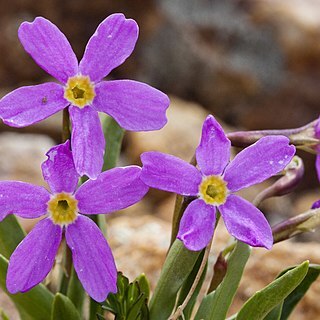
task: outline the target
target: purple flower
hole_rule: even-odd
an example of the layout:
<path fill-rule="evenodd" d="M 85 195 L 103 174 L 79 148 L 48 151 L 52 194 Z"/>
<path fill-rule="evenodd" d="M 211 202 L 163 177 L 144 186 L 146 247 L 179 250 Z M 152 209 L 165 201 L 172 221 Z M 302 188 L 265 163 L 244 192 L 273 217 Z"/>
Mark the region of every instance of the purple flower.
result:
<path fill-rule="evenodd" d="M 72 252 L 74 267 L 84 288 L 95 301 L 104 301 L 109 293 L 117 291 L 116 283 L 117 271 L 111 251 L 101 231 L 92 220 L 84 215 L 108 213 L 127 207 L 139 201 L 148 192 L 148 187 L 140 180 L 141 168 L 136 166 L 117 168 L 106 171 L 99 175 L 96 180 L 89 180 L 77 189 L 79 176 L 76 172 L 68 140 L 66 143 L 51 148 L 47 154 L 48 158 L 42 165 L 43 176 L 50 187 L 51 194 L 45 188 L 21 182 L 9 181 L 0 181 L 0 221 L 8 215 L 13 213 L 24 218 L 35 218 L 48 214 L 46 218 L 37 223 L 35 227 L 17 247 L 10 258 L 7 276 L 7 289 L 11 294 L 27 291 L 42 281 L 51 269 L 64 231 L 67 244 Z"/>
<path fill-rule="evenodd" d="M 250 203 L 234 193 L 242 189 L 261 182 L 285 168 L 292 158 L 295 152 L 295 147 L 289 145 L 289 139 L 282 136 L 271 136 L 265 137 L 241 152 L 229 164 L 231 143 L 214 117 L 210 115 L 204 122 L 201 140 L 196 152 L 196 158 L 199 169 L 176 157 L 157 152 L 145 152 L 141 157 L 143 165 L 141 179 L 149 186 L 187 196 L 197 197 L 186 209 L 180 223 L 178 237 L 189 250 L 197 251 L 203 249 L 209 242 L 213 235 L 216 218 L 216 209 L 220 212 L 229 233 L 239 240 L 254 246 L 262 246 L 268 249 L 272 247 L 273 241 L 271 229 L 262 212 Z"/>
<path fill-rule="evenodd" d="M 125 130 L 142 131 L 156 130 L 162 128 L 167 122 L 165 113 L 169 103 L 168 97 L 163 93 L 143 83 L 129 80 L 107 81 L 100 81 L 129 57 L 133 50 L 138 36 L 138 26 L 134 20 L 125 18 L 124 14 L 113 14 L 108 17 L 100 24 L 88 43 L 82 59 L 79 64 L 70 44 L 62 32 L 51 22 L 41 17 L 37 17 L 32 23 L 25 22 L 21 24 L 18 34 L 21 42 L 25 49 L 32 57 L 39 66 L 63 84 L 51 82 L 39 85 L 18 88 L 4 97 L 0 101 L 0 116 L 7 125 L 15 127 L 24 127 L 38 122 L 69 106 L 72 125 L 72 147 L 75 166 L 80 176 L 85 174 L 92 179 L 96 178 L 102 170 L 105 141 L 97 112 L 105 112 L 116 120 Z"/>

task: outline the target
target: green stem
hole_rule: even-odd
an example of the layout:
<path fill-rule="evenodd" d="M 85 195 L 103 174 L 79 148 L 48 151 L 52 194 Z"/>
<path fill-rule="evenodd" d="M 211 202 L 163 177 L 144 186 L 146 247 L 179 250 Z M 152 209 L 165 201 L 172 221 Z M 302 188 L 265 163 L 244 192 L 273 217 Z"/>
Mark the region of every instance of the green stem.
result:
<path fill-rule="evenodd" d="M 64 142 L 69 139 L 70 139 L 71 135 L 70 126 L 70 118 L 68 108 L 64 108 L 63 111 L 62 128 L 62 142 Z"/>

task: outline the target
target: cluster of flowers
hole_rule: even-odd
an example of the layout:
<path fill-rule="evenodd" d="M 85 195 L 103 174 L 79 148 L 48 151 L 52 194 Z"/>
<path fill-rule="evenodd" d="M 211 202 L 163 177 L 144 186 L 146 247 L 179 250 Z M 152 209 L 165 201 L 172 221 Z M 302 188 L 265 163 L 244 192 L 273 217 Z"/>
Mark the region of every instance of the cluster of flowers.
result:
<path fill-rule="evenodd" d="M 6 124 L 16 127 L 23 127 L 42 120 L 67 107 L 71 118 L 72 131 L 71 140 L 50 149 L 47 154 L 48 159 L 42 164 L 42 174 L 51 191 L 27 183 L 12 181 L 0 181 L 0 220 L 13 213 L 24 218 L 35 218 L 45 216 L 17 247 L 10 259 L 7 276 L 7 288 L 10 293 L 25 292 L 41 282 L 51 269 L 64 231 L 67 244 L 72 252 L 74 267 L 83 286 L 90 296 L 97 301 L 104 301 L 110 292 L 116 292 L 116 266 L 110 249 L 101 231 L 87 215 L 108 213 L 125 208 L 141 200 L 151 187 L 193 197 L 181 220 L 178 237 L 188 249 L 198 251 L 207 246 L 213 236 L 218 209 L 231 235 L 252 246 L 260 246 L 270 249 L 273 243 L 271 229 L 263 214 L 250 203 L 234 193 L 241 189 L 259 183 L 283 170 L 291 160 L 295 152 L 294 146 L 289 145 L 289 139 L 282 136 L 265 137 L 241 152 L 229 163 L 231 145 L 222 128 L 213 116 L 208 116 L 203 125 L 201 140 L 196 152 L 197 167 L 173 156 L 157 152 L 147 152 L 141 155 L 142 167 L 132 166 L 112 169 L 101 173 L 105 146 L 105 142 L 97 112 L 104 112 L 115 119 L 126 130 L 158 130 L 166 124 L 166 110 L 169 105 L 169 99 L 165 94 L 145 84 L 131 80 L 105 81 L 101 80 L 123 62 L 133 51 L 138 35 L 138 26 L 134 20 L 127 19 L 121 14 L 114 14 L 104 20 L 89 41 L 79 65 L 68 40 L 55 25 L 43 18 L 37 18 L 31 23 L 23 23 L 19 29 L 19 37 L 24 48 L 43 69 L 63 84 L 52 82 L 17 89 L 0 99 L 0 117 Z M 79 178 L 85 174 L 90 179 L 78 187 Z"/>

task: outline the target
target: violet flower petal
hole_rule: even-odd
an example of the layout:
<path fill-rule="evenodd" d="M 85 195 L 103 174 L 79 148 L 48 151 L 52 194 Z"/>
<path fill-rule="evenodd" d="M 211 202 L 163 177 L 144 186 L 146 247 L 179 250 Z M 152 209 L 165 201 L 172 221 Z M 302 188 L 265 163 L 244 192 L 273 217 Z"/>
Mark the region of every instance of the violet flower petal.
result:
<path fill-rule="evenodd" d="M 11 214 L 15 214 L 21 217 L 26 218 L 36 218 L 41 216 L 47 213 L 47 203 L 50 199 L 50 194 L 45 188 L 22 182 L 16 181 L 0 181 L 0 221 L 2 221 L 7 215 Z"/>
<path fill-rule="evenodd" d="M 226 168 L 225 171 L 224 179 L 227 183 L 228 189 L 234 192 L 239 190 L 261 182 L 278 173 L 286 167 L 290 162 L 295 153 L 295 148 L 293 145 L 289 145 L 289 138 L 282 136 L 268 136 L 262 138 L 258 141 L 240 152 Z"/>
<path fill-rule="evenodd" d="M 316 156 L 316 160 L 315 163 L 317 175 L 319 182 L 320 180 L 320 150 L 319 150 Z"/>
<path fill-rule="evenodd" d="M 79 69 L 82 74 L 90 76 L 91 81 L 95 82 L 100 80 L 111 72 L 115 68 L 120 65 L 129 57 L 133 50 L 138 37 L 138 25 L 134 20 L 125 18 L 124 14 L 113 14 L 109 16 L 102 22 L 100 24 L 88 43 L 83 57 L 79 65 Z"/>
<path fill-rule="evenodd" d="M 211 114 L 206 119 L 203 125 L 202 132 L 201 140 L 199 145 L 196 150 L 196 155 L 197 163 L 201 171 L 205 175 L 221 175 L 224 169 L 229 161 L 230 157 L 230 152 L 231 142 L 226 136 L 221 126 Z"/>
<path fill-rule="evenodd" d="M 311 209 L 316 209 L 320 208 L 320 199 L 316 201 L 312 204 Z"/>
<path fill-rule="evenodd" d="M 61 241 L 62 231 L 61 227 L 57 225 L 54 225 L 50 219 L 44 219 L 39 222 L 17 247 L 10 258 L 7 275 L 6 283 L 8 291 L 12 294 L 19 292 L 25 292 L 41 282 L 46 276 L 52 268 L 59 245 Z"/>
<path fill-rule="evenodd" d="M 237 239 L 254 247 L 264 247 L 267 249 L 271 249 L 273 242 L 272 232 L 268 222 L 261 211 L 248 201 L 236 195 L 229 195 L 225 204 L 222 205 L 218 208 L 223 218 L 226 227 L 229 233 Z"/>
<path fill-rule="evenodd" d="M 51 191 L 54 193 L 58 193 L 62 192 L 73 193 L 77 187 L 79 176 L 75 168 L 72 153 L 70 149 L 70 143 L 68 139 L 64 144 L 62 144 L 52 147 L 46 154 L 48 158 L 46 161 L 42 163 L 42 169 L 43 177 L 50 187 Z"/>
<path fill-rule="evenodd" d="M 63 83 L 66 83 L 69 77 L 76 75 L 78 72 L 78 62 L 69 42 L 63 33 L 52 23 L 48 20 L 42 17 L 38 17 L 32 22 L 23 22 L 18 31 L 19 38 L 24 48 L 31 56 L 39 66 L 51 75 Z"/>
<path fill-rule="evenodd" d="M 141 168 L 137 166 L 129 166 L 127 167 L 114 168 L 100 174 L 96 180 L 89 180 L 78 188 L 75 194 L 75 197 L 78 201 L 79 212 L 83 214 L 98 214 L 109 213 L 118 210 L 123 209 L 140 201 L 147 192 L 149 188 L 140 180 Z"/>
<path fill-rule="evenodd" d="M 92 106 L 98 111 L 104 112 L 111 116 L 126 130 L 139 131 L 147 131 L 160 129 L 167 123 L 166 112 L 170 102 L 168 96 L 156 89 L 146 84 L 140 82 L 129 80 L 117 80 L 115 81 L 103 81 L 95 86 L 96 96 L 93 102 Z"/>
<path fill-rule="evenodd" d="M 199 191 L 199 186 L 202 180 L 202 176 L 196 167 L 174 156 L 158 152 L 146 152 L 141 155 L 141 160 L 143 164 L 141 176 L 141 180 L 149 186 L 155 188 L 188 196 L 196 196 Z"/>
<path fill-rule="evenodd" d="M 18 88 L 4 96 L 0 101 L 0 116 L 4 123 L 13 127 L 24 127 L 40 121 L 48 117 L 65 108 L 69 103 L 63 98 L 64 90 L 62 86 L 56 83 L 51 82 L 38 85 Z"/>
<path fill-rule="evenodd" d="M 112 253 L 101 231 L 92 220 L 84 216 L 79 215 L 74 223 L 67 226 L 65 235 L 67 243 L 72 252 L 74 266 L 79 279 L 87 293 L 95 300 L 101 302 L 105 300 L 110 292 L 115 294 L 117 291 L 116 283 L 117 279 L 117 271 Z"/>
<path fill-rule="evenodd" d="M 97 112 L 88 106 L 82 109 L 70 105 L 69 109 L 72 125 L 72 134 L 71 143 L 75 167 L 80 176 L 86 175 L 91 179 L 95 179 L 101 172 L 103 164 L 103 158 L 105 150 L 105 139 L 103 134 L 99 117 Z"/>
<path fill-rule="evenodd" d="M 213 236 L 215 224 L 216 216 L 216 210 L 214 206 L 208 205 L 201 199 L 198 199 L 191 202 L 185 211 L 182 217 L 177 238 L 181 240 L 184 244 L 186 248 L 193 251 L 197 251 L 201 250 L 207 246 Z"/>

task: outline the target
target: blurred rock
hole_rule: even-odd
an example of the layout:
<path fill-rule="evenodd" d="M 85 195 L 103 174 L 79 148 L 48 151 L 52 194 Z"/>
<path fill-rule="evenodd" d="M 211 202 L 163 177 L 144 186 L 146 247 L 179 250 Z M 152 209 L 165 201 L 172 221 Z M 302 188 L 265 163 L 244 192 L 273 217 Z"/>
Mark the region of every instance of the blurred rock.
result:
<path fill-rule="evenodd" d="M 195 103 L 185 101 L 171 96 L 171 102 L 167 112 L 168 123 L 160 131 L 140 132 L 127 132 L 126 139 L 127 145 L 126 152 L 130 160 L 135 163 L 139 163 L 141 153 L 148 151 L 159 151 L 176 156 L 186 161 L 190 161 L 200 140 L 203 121 L 209 113 L 199 105 Z"/>
<path fill-rule="evenodd" d="M 162 220 L 146 214 L 142 216 L 118 216 L 113 219 L 108 227 L 108 241 L 113 251 L 118 270 L 122 271 L 132 280 L 144 271 L 151 283 L 153 289 L 160 273 L 160 268 L 164 261 L 170 240 L 170 224 Z"/>
<path fill-rule="evenodd" d="M 18 180 L 40 185 L 44 185 L 41 170 L 41 164 L 46 158 L 45 153 L 54 145 L 54 141 L 47 136 L 32 134 L 6 133 L 0 133 L 0 180 Z"/>

